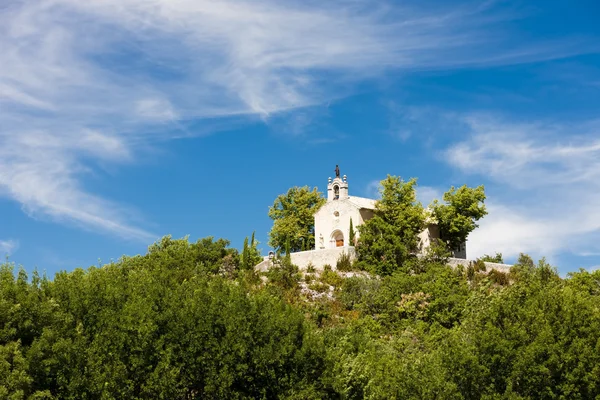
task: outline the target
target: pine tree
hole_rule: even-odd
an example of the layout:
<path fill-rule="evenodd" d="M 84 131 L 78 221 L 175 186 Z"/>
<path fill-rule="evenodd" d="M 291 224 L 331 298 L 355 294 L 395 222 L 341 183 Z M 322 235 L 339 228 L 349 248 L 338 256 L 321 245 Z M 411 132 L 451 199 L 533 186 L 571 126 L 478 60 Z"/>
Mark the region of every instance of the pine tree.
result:
<path fill-rule="evenodd" d="M 349 237 L 350 246 L 351 245 L 355 245 L 355 231 L 354 231 L 352 218 L 350 218 Z"/>

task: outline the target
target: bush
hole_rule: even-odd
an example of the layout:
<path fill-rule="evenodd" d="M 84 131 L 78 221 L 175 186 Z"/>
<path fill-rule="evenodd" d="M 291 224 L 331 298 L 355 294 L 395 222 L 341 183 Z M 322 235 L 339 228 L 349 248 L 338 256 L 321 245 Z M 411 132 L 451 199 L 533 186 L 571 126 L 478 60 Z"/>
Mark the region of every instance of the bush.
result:
<path fill-rule="evenodd" d="M 350 277 L 343 280 L 338 297 L 338 299 L 344 306 L 348 310 L 360 308 L 358 306 L 366 302 L 373 302 L 370 298 L 380 287 L 380 282 L 373 279 L 361 277 Z"/>
<path fill-rule="evenodd" d="M 326 283 L 319 282 L 317 281 L 310 285 L 309 284 L 309 289 L 313 290 L 319 293 L 323 293 L 329 291 L 329 285 L 325 284 Z"/>
<path fill-rule="evenodd" d="M 339 287 L 341 286 L 343 282 L 343 278 L 334 271 L 330 270 L 326 270 L 321 273 L 320 278 L 321 282 L 331 285 L 335 287 Z"/>
<path fill-rule="evenodd" d="M 491 269 L 488 275 L 491 281 L 495 283 L 500 285 L 505 286 L 509 284 L 509 279 L 508 274 L 502 272 L 495 269 Z"/>
<path fill-rule="evenodd" d="M 279 259 L 279 263 L 274 264 L 267 272 L 266 275 L 271 283 L 275 285 L 279 286 L 285 289 L 291 289 L 297 287 L 298 282 L 300 278 L 300 274 L 298 272 L 298 267 L 292 264 L 288 256 L 283 258 Z"/>
<path fill-rule="evenodd" d="M 336 264 L 336 269 L 340 271 L 352 271 L 353 267 L 351 258 L 349 254 L 345 252 L 343 252 L 339 257 Z"/>

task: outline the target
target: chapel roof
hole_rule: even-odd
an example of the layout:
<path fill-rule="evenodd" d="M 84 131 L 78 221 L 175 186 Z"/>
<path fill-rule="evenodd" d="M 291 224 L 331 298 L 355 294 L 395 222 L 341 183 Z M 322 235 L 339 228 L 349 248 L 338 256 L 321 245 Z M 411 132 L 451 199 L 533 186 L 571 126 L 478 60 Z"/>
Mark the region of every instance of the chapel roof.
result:
<path fill-rule="evenodd" d="M 375 209 L 375 205 L 376 201 L 377 200 L 360 197 L 353 196 L 349 196 L 346 201 L 348 201 L 357 207 L 361 209 L 367 209 L 371 210 Z"/>

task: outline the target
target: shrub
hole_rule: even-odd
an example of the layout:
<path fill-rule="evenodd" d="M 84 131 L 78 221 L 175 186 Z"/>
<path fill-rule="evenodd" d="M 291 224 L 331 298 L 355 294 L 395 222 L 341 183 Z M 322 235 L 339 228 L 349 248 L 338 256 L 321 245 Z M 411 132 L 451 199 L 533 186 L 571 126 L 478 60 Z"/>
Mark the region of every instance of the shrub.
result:
<path fill-rule="evenodd" d="M 487 269 L 484 261 L 480 260 L 478 260 L 474 262 L 474 270 L 477 272 L 486 272 Z"/>
<path fill-rule="evenodd" d="M 266 275 L 271 283 L 281 287 L 285 289 L 291 289 L 296 287 L 300 276 L 298 272 L 298 267 L 291 263 L 290 257 L 284 257 L 279 260 L 279 263 L 274 264 L 267 272 Z"/>
<path fill-rule="evenodd" d="M 353 267 L 351 258 L 349 254 L 345 252 L 343 252 L 339 257 L 336 264 L 336 269 L 340 271 L 352 271 Z"/>
<path fill-rule="evenodd" d="M 341 286 L 343 282 L 343 278 L 334 271 L 333 272 L 330 268 L 329 270 L 325 270 L 321 273 L 320 278 L 321 282 L 331 285 L 335 287 L 339 287 Z"/>
<path fill-rule="evenodd" d="M 507 273 L 502 272 L 495 269 L 491 269 L 488 275 L 491 281 L 495 283 L 500 285 L 505 286 L 509 284 L 509 278 Z"/>
<path fill-rule="evenodd" d="M 310 285 L 309 284 L 309 289 L 313 290 L 317 292 L 322 293 L 329 291 L 329 285 L 325 284 L 326 283 L 319 282 L 317 281 Z"/>
<path fill-rule="evenodd" d="M 350 277 L 343 280 L 338 298 L 347 310 L 357 309 L 363 303 L 367 302 L 372 303 L 371 297 L 380 289 L 380 282 L 369 278 L 359 277 Z"/>

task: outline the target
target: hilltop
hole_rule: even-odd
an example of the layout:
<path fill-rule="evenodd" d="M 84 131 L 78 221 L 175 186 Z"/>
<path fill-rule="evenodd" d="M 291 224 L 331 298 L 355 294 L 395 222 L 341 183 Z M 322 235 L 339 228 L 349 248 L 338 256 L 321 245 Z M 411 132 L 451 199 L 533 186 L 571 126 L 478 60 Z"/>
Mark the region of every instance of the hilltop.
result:
<path fill-rule="evenodd" d="M 241 252 L 228 246 L 229 240 L 209 237 L 193 242 L 165 237 L 150 246 L 146 254 L 123 258 L 104 266 L 58 273 L 52 279 L 28 274 L 7 262 L 0 267 L 0 398 L 23 399 L 78 399 L 82 398 L 175 399 L 215 398 L 348 399 L 473 399 L 594 398 L 600 396 L 600 271 L 571 273 L 565 280 L 543 259 L 536 262 L 524 253 L 508 272 L 487 269 L 485 261 L 502 262 L 502 255 L 488 256 L 463 266 L 448 266 L 449 244 L 463 241 L 462 235 L 443 236 L 419 254 L 417 238 L 426 219 L 425 210 L 413 197 L 414 184 L 391 176 L 384 183 L 382 201 L 375 206 L 373 217 L 361 225 L 355 261 L 343 253 L 333 265 L 298 267 L 293 263 L 290 240 L 286 239 L 266 271 L 254 270 L 261 257 L 254 237 L 247 239 Z M 439 206 L 438 223 L 457 226 L 463 211 L 448 209 L 473 197 L 469 189 L 450 190 L 455 196 Z M 467 208 L 476 211 L 479 200 Z"/>

